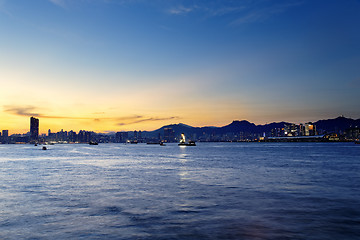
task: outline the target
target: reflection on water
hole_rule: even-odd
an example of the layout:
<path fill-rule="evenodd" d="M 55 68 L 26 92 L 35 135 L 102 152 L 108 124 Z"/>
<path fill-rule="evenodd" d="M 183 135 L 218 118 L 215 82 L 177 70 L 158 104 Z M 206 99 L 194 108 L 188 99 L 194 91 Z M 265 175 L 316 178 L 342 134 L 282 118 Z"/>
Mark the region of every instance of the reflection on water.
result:
<path fill-rule="evenodd" d="M 174 144 L 168 144 L 164 147 L 141 144 L 134 145 L 112 144 L 102 144 L 95 146 L 76 144 L 48 146 L 49 151 L 42 151 L 41 146 L 19 145 L 0 145 L 0 239 L 7 239 L 356 239 L 360 238 L 360 148 L 354 144 L 338 143 L 200 143 L 195 147 L 181 148 Z"/>

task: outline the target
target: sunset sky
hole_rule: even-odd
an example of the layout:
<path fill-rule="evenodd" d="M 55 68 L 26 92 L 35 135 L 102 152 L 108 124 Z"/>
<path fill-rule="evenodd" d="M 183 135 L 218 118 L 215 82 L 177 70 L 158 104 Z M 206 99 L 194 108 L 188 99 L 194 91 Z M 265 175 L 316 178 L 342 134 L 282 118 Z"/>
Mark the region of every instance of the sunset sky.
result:
<path fill-rule="evenodd" d="M 194 126 L 220 126 L 228 124 L 233 120 L 248 120 L 257 124 L 284 121 L 298 123 L 342 116 L 360 119 L 360 0 L 328 0 L 195 0 L 191 1 L 155 0 L 0 0 L 0 130 L 9 129 L 10 134 L 29 132 L 29 117 L 34 116 L 40 118 L 40 132 L 83 129 L 97 132 L 131 130 L 154 130 L 164 125 L 181 122 Z"/>

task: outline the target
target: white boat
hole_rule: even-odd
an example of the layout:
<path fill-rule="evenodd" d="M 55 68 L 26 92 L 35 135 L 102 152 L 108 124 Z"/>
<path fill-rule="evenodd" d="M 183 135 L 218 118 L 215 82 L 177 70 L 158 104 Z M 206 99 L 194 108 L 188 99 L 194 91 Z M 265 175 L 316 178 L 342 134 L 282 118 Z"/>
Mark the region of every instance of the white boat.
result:
<path fill-rule="evenodd" d="M 196 146 L 195 142 L 190 140 L 187 142 L 186 141 L 184 133 L 182 133 L 181 136 L 180 143 L 177 145 L 182 146 Z"/>

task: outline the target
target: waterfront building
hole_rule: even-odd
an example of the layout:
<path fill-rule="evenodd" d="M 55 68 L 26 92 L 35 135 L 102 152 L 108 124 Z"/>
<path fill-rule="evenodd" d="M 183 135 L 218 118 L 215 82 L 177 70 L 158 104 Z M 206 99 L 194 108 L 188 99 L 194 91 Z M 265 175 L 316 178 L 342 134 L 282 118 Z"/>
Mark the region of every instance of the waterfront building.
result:
<path fill-rule="evenodd" d="M 346 130 L 346 138 L 350 140 L 355 140 L 360 139 L 360 128 L 358 127 L 353 127 Z"/>
<path fill-rule="evenodd" d="M 115 135 L 115 141 L 118 143 L 126 142 L 128 139 L 128 132 L 117 132 Z"/>
<path fill-rule="evenodd" d="M 56 140 L 59 141 L 67 141 L 68 139 L 68 134 L 66 130 L 65 132 L 62 128 L 61 131 L 56 133 Z"/>
<path fill-rule="evenodd" d="M 37 140 L 38 142 L 39 134 L 39 119 L 35 118 L 36 117 L 31 117 L 30 120 L 30 141 L 36 142 Z"/>
<path fill-rule="evenodd" d="M 175 140 L 175 133 L 173 129 L 171 128 L 164 128 L 164 140 L 167 142 L 174 142 Z"/>
<path fill-rule="evenodd" d="M 76 142 L 77 136 L 76 132 L 75 132 L 72 130 L 68 132 L 68 141 L 71 142 Z"/>
<path fill-rule="evenodd" d="M 280 137 L 284 136 L 284 128 L 275 128 L 271 130 L 271 137 Z"/>
<path fill-rule="evenodd" d="M 284 136 L 298 136 L 298 126 L 295 124 L 285 124 L 284 129 Z"/>
<path fill-rule="evenodd" d="M 305 126 L 303 124 L 299 124 L 298 127 L 298 134 L 297 132 L 298 135 L 296 136 L 305 136 Z"/>
<path fill-rule="evenodd" d="M 2 130 L 1 141 L 3 143 L 8 143 L 9 141 L 9 139 L 8 130 Z"/>
<path fill-rule="evenodd" d="M 83 130 L 80 130 L 78 134 L 78 141 L 83 143 L 90 142 L 91 138 L 91 132 Z"/>
<path fill-rule="evenodd" d="M 309 123 L 305 123 L 305 136 L 312 136 L 317 135 L 316 130 L 316 125 L 315 125 L 311 122 L 307 122 Z"/>

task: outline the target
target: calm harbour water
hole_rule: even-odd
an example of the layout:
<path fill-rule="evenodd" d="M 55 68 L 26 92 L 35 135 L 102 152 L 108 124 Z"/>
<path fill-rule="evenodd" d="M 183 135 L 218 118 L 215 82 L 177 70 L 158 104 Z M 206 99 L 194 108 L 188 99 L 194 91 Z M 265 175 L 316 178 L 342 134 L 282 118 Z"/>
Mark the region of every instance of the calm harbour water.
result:
<path fill-rule="evenodd" d="M 198 143 L 197 147 L 180 147 L 175 144 L 164 146 L 140 144 L 101 144 L 94 146 L 79 144 L 50 145 L 47 151 L 42 151 L 41 146 L 25 145 L 0 145 L 0 239 L 360 239 L 360 146 L 352 143 Z"/>

